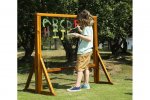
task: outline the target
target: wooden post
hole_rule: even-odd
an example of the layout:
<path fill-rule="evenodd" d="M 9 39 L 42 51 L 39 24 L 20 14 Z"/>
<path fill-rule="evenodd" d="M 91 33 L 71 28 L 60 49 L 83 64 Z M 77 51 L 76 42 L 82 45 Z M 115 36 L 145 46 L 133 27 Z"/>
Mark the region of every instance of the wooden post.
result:
<path fill-rule="evenodd" d="M 94 82 L 97 83 L 98 83 L 100 79 L 100 75 L 99 72 L 100 74 L 99 62 L 97 53 L 98 47 L 98 39 L 97 26 L 97 16 L 92 17 L 94 18 L 94 28 L 93 41 L 93 63 L 95 64 L 94 73 Z"/>
<path fill-rule="evenodd" d="M 42 89 L 42 72 L 40 60 L 41 56 L 41 16 L 36 15 L 36 37 L 35 41 L 36 39 L 35 44 L 36 44 L 35 47 L 35 61 L 34 59 L 35 63 L 34 61 L 35 67 L 34 65 L 35 69 L 35 91 L 38 93 L 40 93 Z"/>
<path fill-rule="evenodd" d="M 35 80 L 35 91 L 38 93 L 42 93 L 42 72 L 43 72 L 45 77 L 48 84 L 49 89 L 52 94 L 55 95 L 57 94 L 54 91 L 54 89 L 50 80 L 50 78 L 48 74 L 50 72 L 60 71 L 66 69 L 70 69 L 69 67 L 65 68 L 56 68 L 46 69 L 46 67 L 42 58 L 41 45 L 41 16 L 50 17 L 72 18 L 76 18 L 77 15 L 60 14 L 56 14 L 40 13 L 36 13 L 35 16 L 35 25 L 36 29 L 35 38 L 35 53 L 34 64 Z M 100 81 L 100 69 L 99 64 L 101 64 L 105 73 L 106 76 L 109 82 L 112 83 L 112 80 L 111 82 L 110 77 L 105 67 L 104 63 L 103 63 L 98 50 L 98 40 L 97 23 L 97 16 L 93 16 L 94 21 L 94 25 L 93 32 L 94 30 L 93 39 L 93 64 L 89 65 L 89 66 L 94 68 L 94 82 L 97 83 Z M 30 82 L 33 75 L 33 69 L 32 69 L 29 75 L 25 88 L 26 90 L 29 86 Z"/>

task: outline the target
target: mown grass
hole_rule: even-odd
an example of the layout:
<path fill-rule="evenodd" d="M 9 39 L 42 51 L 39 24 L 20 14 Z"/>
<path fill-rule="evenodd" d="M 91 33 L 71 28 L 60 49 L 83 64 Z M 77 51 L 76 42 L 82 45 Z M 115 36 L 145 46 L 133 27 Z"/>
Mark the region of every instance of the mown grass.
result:
<path fill-rule="evenodd" d="M 83 90 L 79 92 L 71 93 L 66 91 L 66 89 L 70 88 L 74 83 L 76 80 L 76 74 L 69 74 L 68 75 L 69 69 L 67 73 L 49 73 L 49 75 L 55 91 L 56 92 L 56 96 L 49 95 L 45 95 L 28 92 L 23 90 L 25 86 L 26 81 L 28 77 L 28 70 L 31 68 L 26 66 L 31 66 L 31 64 L 26 63 L 22 64 L 18 64 L 18 90 L 17 88 L 18 94 L 18 100 L 132 100 L 132 64 L 130 63 L 126 63 L 126 62 L 123 58 L 123 60 L 115 62 L 115 64 L 112 60 L 113 65 L 116 66 L 120 66 L 121 70 L 117 72 L 110 75 L 112 80 L 114 84 L 113 85 L 101 83 L 94 83 L 94 79 L 93 74 L 91 71 L 90 77 L 90 81 L 91 89 L 89 90 Z M 44 91 L 49 91 L 48 88 L 48 87 L 45 79 L 43 75 L 43 87 Z M 35 81 L 34 74 L 29 88 L 34 89 L 35 87 Z M 103 72 L 101 70 L 100 79 L 102 81 L 108 82 Z M 108 61 L 106 60 L 105 60 L 106 62 Z"/>

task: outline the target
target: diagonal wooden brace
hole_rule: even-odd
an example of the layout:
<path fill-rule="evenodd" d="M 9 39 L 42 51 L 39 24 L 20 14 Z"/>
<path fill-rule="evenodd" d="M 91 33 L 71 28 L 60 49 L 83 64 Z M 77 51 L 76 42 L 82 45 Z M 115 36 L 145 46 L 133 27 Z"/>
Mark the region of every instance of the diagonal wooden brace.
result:
<path fill-rule="evenodd" d="M 111 80 L 108 72 L 104 64 L 100 55 L 99 50 L 97 50 L 97 54 L 98 56 L 99 62 L 101 65 L 106 77 L 107 77 L 108 82 L 111 84 L 113 84 Z"/>
<path fill-rule="evenodd" d="M 44 62 L 42 58 L 40 59 L 42 67 L 44 74 L 45 77 L 48 84 L 49 89 L 53 95 L 56 95 L 56 93 L 55 93 L 52 85 L 50 79 L 46 68 Z"/>

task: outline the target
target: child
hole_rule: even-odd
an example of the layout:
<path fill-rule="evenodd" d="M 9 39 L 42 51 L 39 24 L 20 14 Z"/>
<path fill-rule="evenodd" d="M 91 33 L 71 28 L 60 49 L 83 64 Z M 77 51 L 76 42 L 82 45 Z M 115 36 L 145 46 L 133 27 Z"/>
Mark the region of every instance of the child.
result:
<path fill-rule="evenodd" d="M 82 12 L 77 15 L 78 22 L 80 26 L 77 26 L 78 30 L 80 33 L 81 34 L 77 33 L 73 33 L 71 34 L 77 38 L 80 38 L 79 43 L 77 55 L 77 63 L 75 68 L 77 72 L 77 80 L 74 87 L 73 87 L 69 89 L 67 89 L 67 91 L 72 92 L 80 91 L 82 87 L 83 88 L 86 89 L 90 89 L 89 80 L 89 73 L 88 64 L 89 64 L 92 52 L 93 44 L 93 30 L 92 26 L 94 22 L 92 16 L 89 11 L 85 10 L 82 11 Z M 81 82 L 83 74 L 84 74 L 84 82 L 81 86 Z M 82 27 L 82 31 L 81 29 Z"/>

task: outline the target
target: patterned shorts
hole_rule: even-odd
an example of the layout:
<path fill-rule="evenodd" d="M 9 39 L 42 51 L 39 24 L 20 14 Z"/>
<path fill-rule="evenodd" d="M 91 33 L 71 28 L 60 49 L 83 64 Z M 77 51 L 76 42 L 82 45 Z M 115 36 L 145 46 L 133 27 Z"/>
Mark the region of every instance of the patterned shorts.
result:
<path fill-rule="evenodd" d="M 88 69 L 88 65 L 90 61 L 92 53 L 93 52 L 87 52 L 89 53 L 78 55 L 77 58 L 77 62 L 75 67 L 76 71 L 85 71 L 83 70 Z"/>

